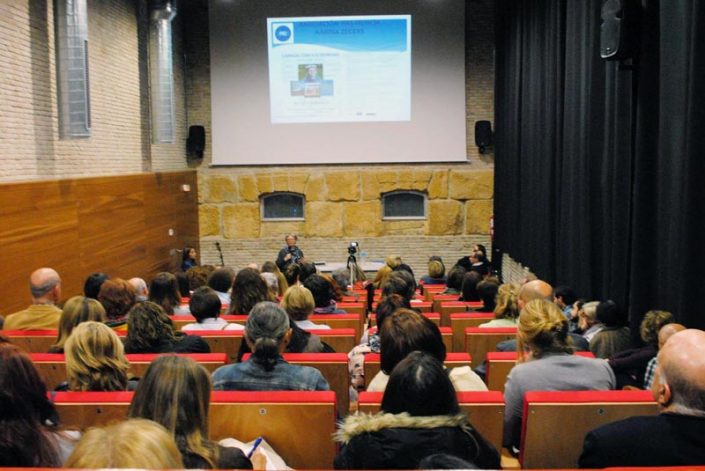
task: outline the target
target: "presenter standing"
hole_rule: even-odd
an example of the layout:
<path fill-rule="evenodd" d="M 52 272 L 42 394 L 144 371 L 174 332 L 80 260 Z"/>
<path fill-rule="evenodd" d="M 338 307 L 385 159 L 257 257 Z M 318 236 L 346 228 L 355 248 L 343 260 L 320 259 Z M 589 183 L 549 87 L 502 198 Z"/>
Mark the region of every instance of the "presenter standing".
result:
<path fill-rule="evenodd" d="M 292 263 L 298 263 L 303 259 L 304 255 L 300 248 L 296 244 L 299 238 L 294 234 L 288 234 L 285 239 L 287 245 L 280 250 L 276 262 L 276 264 L 282 272 L 283 272 L 288 265 Z"/>

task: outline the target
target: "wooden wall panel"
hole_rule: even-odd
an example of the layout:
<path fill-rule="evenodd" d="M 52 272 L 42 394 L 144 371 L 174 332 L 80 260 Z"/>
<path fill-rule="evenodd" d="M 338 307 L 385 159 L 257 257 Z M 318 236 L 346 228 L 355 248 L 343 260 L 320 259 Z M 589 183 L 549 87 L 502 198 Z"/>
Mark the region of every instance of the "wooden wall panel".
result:
<path fill-rule="evenodd" d="M 168 271 L 172 268 L 171 253 L 187 244 L 198 246 L 197 180 L 195 171 L 181 172 L 4 184 L 0 184 L 0 244 L 3 248 L 3 271 L 0 280 L 0 314 L 6 315 L 29 305 L 28 275 L 40 266 L 50 266 L 60 273 L 63 283 L 63 300 L 80 293 L 86 276 L 93 271 L 103 271 L 114 277 L 141 276 L 148 280 L 158 271 Z M 191 185 L 190 193 L 180 191 L 183 184 Z M 174 228 L 174 236 L 168 236 L 168 228 Z"/>

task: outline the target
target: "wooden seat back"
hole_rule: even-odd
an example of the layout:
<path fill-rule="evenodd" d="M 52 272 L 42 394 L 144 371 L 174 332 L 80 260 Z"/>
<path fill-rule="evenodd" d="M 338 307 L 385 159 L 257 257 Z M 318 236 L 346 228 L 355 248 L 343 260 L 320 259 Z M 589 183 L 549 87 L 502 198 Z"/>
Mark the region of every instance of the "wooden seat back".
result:
<path fill-rule="evenodd" d="M 52 345 L 56 342 L 58 335 L 58 330 L 2 330 L 0 334 L 9 339 L 12 344 L 16 345 L 29 353 L 46 353 Z"/>
<path fill-rule="evenodd" d="M 453 332 L 453 340 L 452 351 L 457 352 L 464 351 L 465 341 L 464 333 L 466 328 L 471 327 L 477 327 L 481 324 L 488 322 L 494 319 L 494 313 L 466 312 L 449 313 L 450 319 L 450 325 Z"/>
<path fill-rule="evenodd" d="M 52 390 L 67 379 L 66 372 L 65 354 L 30 353 L 30 357 L 37 368 L 48 389 Z M 127 354 L 126 358 L 130 364 L 128 372 L 128 377 L 134 377 L 139 378 L 143 377 L 146 370 L 150 363 L 163 354 Z M 211 353 L 209 354 L 170 354 L 190 358 L 203 366 L 211 373 L 217 368 L 227 363 L 227 355 L 223 353 Z"/>
<path fill-rule="evenodd" d="M 350 351 L 356 343 L 357 340 L 355 336 L 355 329 L 347 328 L 341 328 L 339 329 L 313 330 L 308 330 L 308 332 L 319 336 L 321 340 L 329 345 L 338 353 L 346 353 Z"/>
<path fill-rule="evenodd" d="M 524 404 L 520 461 L 523 468 L 529 469 L 546 468 L 576 468 L 586 434 L 596 427 L 632 416 L 658 414 L 658 408 L 649 391 L 574 391 L 526 392 Z"/>
<path fill-rule="evenodd" d="M 298 391 L 234 392 L 214 391 L 211 396 L 209 415 L 209 431 L 211 439 L 216 440 L 233 437 L 244 442 L 263 436 L 282 457 L 288 465 L 296 469 L 331 469 L 336 449 L 331 437 L 335 429 L 336 410 L 335 393 L 331 391 L 318 392 Z M 69 429 L 84 430 L 92 426 L 102 426 L 114 421 L 126 419 L 133 392 L 128 392 L 114 393 L 55 393 L 54 402 L 63 426 Z"/>
<path fill-rule="evenodd" d="M 370 353 L 365 355 L 364 366 L 364 372 L 366 380 L 369 383 L 379 372 L 381 368 L 381 355 L 378 353 Z M 471 357 L 465 352 L 454 353 L 447 353 L 444 364 L 447 368 L 451 368 L 471 365 Z"/>
<path fill-rule="evenodd" d="M 472 365 L 474 369 L 485 361 L 487 352 L 495 351 L 497 344 L 505 340 L 510 340 L 515 338 L 517 329 L 515 327 L 509 328 L 491 328 L 469 327 L 465 329 L 465 351 L 471 355 L 473 363 Z"/>
<path fill-rule="evenodd" d="M 457 396 L 462 412 L 466 414 L 473 427 L 499 451 L 501 450 L 502 442 L 503 419 L 505 406 L 503 394 L 495 391 L 471 392 L 458 392 Z M 359 396 L 359 411 L 366 413 L 379 413 L 384 392 L 361 392 Z"/>

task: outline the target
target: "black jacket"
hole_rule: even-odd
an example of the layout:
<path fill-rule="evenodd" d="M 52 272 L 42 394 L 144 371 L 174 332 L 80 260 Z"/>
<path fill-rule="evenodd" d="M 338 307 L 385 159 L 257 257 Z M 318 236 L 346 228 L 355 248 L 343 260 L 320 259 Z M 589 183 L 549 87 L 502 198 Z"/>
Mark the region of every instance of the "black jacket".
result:
<path fill-rule="evenodd" d="M 334 462 L 335 469 L 417 469 L 419 461 L 431 454 L 442 453 L 453 455 L 474 464 L 481 469 L 500 469 L 500 458 L 497 450 L 469 425 L 464 415 L 446 416 L 412 417 L 405 413 L 399 414 L 380 413 L 375 415 L 358 414 L 347 418 L 335 436 L 343 445 Z"/>
<path fill-rule="evenodd" d="M 705 418 L 671 413 L 663 413 L 655 416 L 641 416 L 633 417 L 601 426 L 587 434 L 578 464 L 582 468 L 668 466 L 705 465 Z"/>

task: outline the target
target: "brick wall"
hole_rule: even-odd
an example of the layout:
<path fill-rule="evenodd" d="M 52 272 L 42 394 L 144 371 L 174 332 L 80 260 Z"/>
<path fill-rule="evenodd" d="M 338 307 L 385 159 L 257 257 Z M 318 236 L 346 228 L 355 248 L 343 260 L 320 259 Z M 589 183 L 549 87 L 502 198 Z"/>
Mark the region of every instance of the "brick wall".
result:
<path fill-rule="evenodd" d="M 146 0 L 114 0 L 88 1 L 89 68 L 92 123 L 92 136 L 85 139 L 60 140 L 58 136 L 53 5 L 52 0 L 14 0 L 0 3 L 0 120 L 3 135 L 0 144 L 3 164 L 0 168 L 0 181 L 32 180 L 90 175 L 128 174 L 148 170 L 182 169 L 186 167 L 184 154 L 185 122 L 184 88 L 181 34 L 175 31 L 175 62 L 178 139 L 174 145 L 151 146 L 149 136 L 148 77 L 145 72 L 146 32 L 139 22 L 146 24 Z"/>
<path fill-rule="evenodd" d="M 466 254 L 474 243 L 489 245 L 488 228 L 493 199 L 493 154 L 480 155 L 474 144 L 474 121 L 493 120 L 494 81 L 493 62 L 494 14 L 492 1 L 467 2 L 466 77 L 468 163 L 456 164 L 296 166 L 209 168 L 211 158 L 210 131 L 211 127 L 207 13 L 206 2 L 190 2 L 188 8 L 189 24 L 185 27 L 188 113 L 189 124 L 200 124 L 206 127 L 207 143 L 204 158 L 199 167 L 199 197 L 202 262 L 217 263 L 216 240 L 222 244 L 227 264 L 241 267 L 250 262 L 262 262 L 273 258 L 282 245 L 283 234 L 292 231 L 302 235 L 301 245 L 308 258 L 320 261 L 345 262 L 348 243 L 357 239 L 370 259 L 380 259 L 391 253 L 400 254 L 420 275 L 425 273 L 428 255 L 440 255 L 448 262 Z M 425 221 L 388 222 L 380 219 L 380 193 L 396 189 L 419 190 L 429 195 L 429 219 Z M 295 191 L 306 196 L 306 221 L 298 223 L 266 223 L 259 220 L 259 196 L 270 191 Z M 331 188 L 327 182 L 335 182 L 335 192 Z"/>

